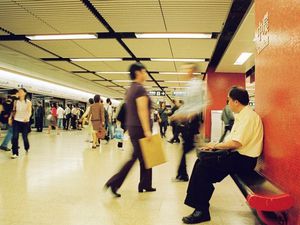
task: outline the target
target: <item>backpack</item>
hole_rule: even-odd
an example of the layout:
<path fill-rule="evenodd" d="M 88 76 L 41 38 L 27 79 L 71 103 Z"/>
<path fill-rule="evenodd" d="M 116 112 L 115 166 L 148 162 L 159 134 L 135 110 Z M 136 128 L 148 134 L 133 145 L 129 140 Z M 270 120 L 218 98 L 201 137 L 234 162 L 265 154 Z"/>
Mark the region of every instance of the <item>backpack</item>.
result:
<path fill-rule="evenodd" d="M 117 120 L 121 122 L 121 124 L 125 124 L 126 116 L 126 105 L 124 102 L 121 106 L 116 118 Z"/>

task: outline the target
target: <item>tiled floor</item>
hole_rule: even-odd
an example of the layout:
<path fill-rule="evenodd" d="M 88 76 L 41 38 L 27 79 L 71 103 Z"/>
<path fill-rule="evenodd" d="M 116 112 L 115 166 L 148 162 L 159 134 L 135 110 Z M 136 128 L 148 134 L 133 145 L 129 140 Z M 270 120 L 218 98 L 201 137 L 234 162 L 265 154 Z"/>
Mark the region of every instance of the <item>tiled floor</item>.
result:
<path fill-rule="evenodd" d="M 165 143 L 169 162 L 154 169 L 153 183 L 158 192 L 138 194 L 137 190 L 138 176 L 138 164 L 136 163 L 120 191 L 122 197 L 118 199 L 112 198 L 109 192 L 104 192 L 102 188 L 105 182 L 121 165 L 129 157 L 131 149 L 130 143 L 126 143 L 124 152 L 118 149 L 115 142 L 103 143 L 99 150 L 91 150 L 90 145 L 86 140 L 88 134 L 84 131 L 73 131 L 71 132 L 63 132 L 58 136 L 54 132 L 50 135 L 32 132 L 30 136 L 31 149 L 29 154 L 25 155 L 22 144 L 21 148 L 21 155 L 18 159 L 12 160 L 9 153 L 0 151 L 0 225 L 107 225 L 173 225 L 182 224 L 181 217 L 190 213 L 191 209 L 183 204 L 187 183 L 172 183 L 171 179 L 175 174 L 180 154 L 180 145 Z M 228 178 L 221 183 L 216 185 L 216 190 L 211 202 L 211 221 L 203 224 L 212 225 L 252 225 L 259 224 L 246 204 L 244 199 L 230 178 Z M 193 153 L 188 156 L 189 172 L 191 170 L 196 157 Z"/>

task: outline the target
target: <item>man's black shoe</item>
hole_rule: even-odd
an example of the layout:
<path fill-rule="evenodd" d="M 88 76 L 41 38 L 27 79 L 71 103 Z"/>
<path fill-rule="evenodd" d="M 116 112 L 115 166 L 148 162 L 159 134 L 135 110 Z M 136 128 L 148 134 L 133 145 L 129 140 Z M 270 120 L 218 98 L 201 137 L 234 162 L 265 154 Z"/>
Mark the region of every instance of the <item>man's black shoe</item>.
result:
<path fill-rule="evenodd" d="M 209 221 L 210 221 L 211 217 L 210 219 L 210 214 L 208 210 L 203 211 L 197 210 L 195 210 L 192 214 L 186 217 L 183 217 L 182 221 L 186 224 L 195 224 L 204 222 Z"/>
<path fill-rule="evenodd" d="M 172 144 L 174 143 L 174 140 L 169 140 L 168 142 Z"/>
<path fill-rule="evenodd" d="M 0 146 L 0 150 L 6 151 L 10 151 L 12 150 L 8 148 L 3 146 Z"/>
<path fill-rule="evenodd" d="M 188 182 L 189 181 L 189 177 L 187 176 L 183 176 L 177 175 L 176 178 L 173 179 L 173 182 Z"/>

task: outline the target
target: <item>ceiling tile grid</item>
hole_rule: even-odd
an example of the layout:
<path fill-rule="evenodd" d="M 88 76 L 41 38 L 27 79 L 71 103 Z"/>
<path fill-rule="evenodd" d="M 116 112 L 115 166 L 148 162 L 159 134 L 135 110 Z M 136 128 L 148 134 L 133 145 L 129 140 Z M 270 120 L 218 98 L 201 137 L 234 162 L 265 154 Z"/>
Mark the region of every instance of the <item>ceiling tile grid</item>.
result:
<path fill-rule="evenodd" d="M 95 40 L 79 40 L 73 41 L 77 44 L 83 49 L 84 49 L 96 57 L 110 57 L 114 58 L 123 57 L 130 57 L 130 56 L 122 46 L 114 39 L 99 39 Z"/>
<path fill-rule="evenodd" d="M 101 15 L 116 32 L 201 32 L 220 32 L 226 19 L 232 0 L 226 0 L 133 0 L 120 0 L 108 1 L 90 0 Z M 0 0 L 0 26 L 16 34 L 33 34 L 86 33 L 107 32 L 106 28 L 97 19 L 81 0 Z M 122 39 L 137 58 L 211 58 L 218 39 Z M 118 58 L 131 57 L 129 53 L 124 49 L 116 39 L 96 39 L 94 40 L 69 40 L 33 41 L 33 43 L 46 49 L 63 58 Z M 67 71 L 82 71 L 117 72 L 128 71 L 129 66 L 136 61 L 74 62 L 75 66 L 65 61 L 49 61 L 46 63 Z M 50 58 L 55 56 L 22 41 L 0 42 L 0 43 L 15 50 L 35 58 Z M 182 62 L 164 62 L 142 61 L 149 71 L 168 72 L 181 72 Z M 184 81 L 184 75 L 163 75 L 152 73 L 153 77 L 163 86 L 170 87 L 181 87 L 183 82 L 166 82 L 169 81 Z M 128 74 L 99 74 L 104 78 L 110 80 L 128 80 Z M 76 76 L 86 78 L 90 80 L 102 80 L 99 76 L 92 73 L 76 73 Z M 96 83 L 109 87 L 113 90 L 122 89 L 107 81 L 95 81 Z M 209 62 L 199 62 L 199 72 L 205 72 Z M 127 86 L 131 83 L 118 82 L 116 85 Z M 145 86 L 156 86 L 155 82 L 147 82 Z M 0 35 L 6 34 L 0 30 Z M 83 67 L 79 69 L 76 65 Z"/>
<path fill-rule="evenodd" d="M 125 44 L 130 48 L 137 57 L 161 58 L 173 58 L 172 53 L 170 48 L 169 41 L 166 39 L 124 39 Z"/>
<path fill-rule="evenodd" d="M 165 19 L 168 32 L 219 32 L 222 30 L 224 21 L 225 21 L 231 5 L 231 0 L 188 0 L 184 1 L 178 0 L 160 0 Z"/>
<path fill-rule="evenodd" d="M 171 42 L 172 49 L 174 56 L 174 58 L 210 58 L 212 55 L 218 39 L 170 39 L 170 44 Z"/>
<path fill-rule="evenodd" d="M 74 64 L 78 65 L 88 70 L 89 71 L 112 71 L 112 68 L 107 65 L 106 63 L 102 62 L 74 62 Z"/>
<path fill-rule="evenodd" d="M 80 46 L 75 42 L 71 40 L 53 40 L 49 41 L 31 41 L 37 45 L 42 47 L 60 56 L 60 57 L 69 58 L 91 57 L 95 57 L 92 54 Z"/>
<path fill-rule="evenodd" d="M 86 79 L 93 80 L 103 80 L 102 78 L 92 73 L 73 73 L 76 74 L 78 76 L 79 76 Z"/>
<path fill-rule="evenodd" d="M 67 71 L 84 71 L 84 70 L 68 62 L 62 61 L 50 61 L 46 62 L 48 63 L 55 66 Z"/>
<path fill-rule="evenodd" d="M 101 24 L 98 21 L 80 1 L 76 0 L 45 0 L 41 1 L 31 0 L 15 0 L 15 2 L 45 23 L 52 27 L 57 31 L 63 33 L 74 33 L 97 32 L 102 32 L 107 31 L 105 27 Z"/>
<path fill-rule="evenodd" d="M 162 62 L 146 61 L 141 61 L 141 63 L 143 63 L 146 67 L 148 70 L 149 71 L 159 71 L 163 72 L 161 71 L 170 72 L 175 72 L 176 70 L 174 62 Z"/>
<path fill-rule="evenodd" d="M 25 54 L 35 58 L 53 58 L 57 57 L 53 55 L 37 47 L 36 47 L 25 41 L 1 41 L 0 44 L 10 48 L 16 51 L 18 51 Z"/>
<path fill-rule="evenodd" d="M 124 0 L 105 1 L 91 0 L 92 3 L 102 15 L 105 19 L 112 27 L 115 31 L 120 32 L 164 32 L 166 31 L 161 10 L 159 3 L 159 1 L 155 0 L 130 0 L 132 1 Z"/>
<path fill-rule="evenodd" d="M 9 0 L 1 0 L 0 3 L 0 27 L 2 27 L 16 34 L 50 34 L 57 33 L 57 31 L 36 17 L 27 10 L 17 3 Z"/>
<path fill-rule="evenodd" d="M 104 77 L 105 79 L 112 80 L 128 80 L 130 79 L 128 74 L 101 74 L 100 76 Z"/>

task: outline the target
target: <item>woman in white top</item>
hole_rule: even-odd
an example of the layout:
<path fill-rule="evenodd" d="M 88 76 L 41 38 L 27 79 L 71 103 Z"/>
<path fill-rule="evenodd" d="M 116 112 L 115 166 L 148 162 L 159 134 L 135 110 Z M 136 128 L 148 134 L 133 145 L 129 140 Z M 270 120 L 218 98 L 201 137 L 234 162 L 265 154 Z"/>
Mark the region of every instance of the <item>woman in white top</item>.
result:
<path fill-rule="evenodd" d="M 9 123 L 13 126 L 12 150 L 12 158 L 17 158 L 19 154 L 18 148 L 20 147 L 18 145 L 19 133 L 22 133 L 25 151 L 28 152 L 30 147 L 28 139 L 29 125 L 30 118 L 32 111 L 32 105 L 31 101 L 27 100 L 26 97 L 27 93 L 26 89 L 22 88 L 21 87 L 18 91 L 17 95 L 19 98 L 19 100 L 15 101 L 13 112 L 9 119 Z"/>

